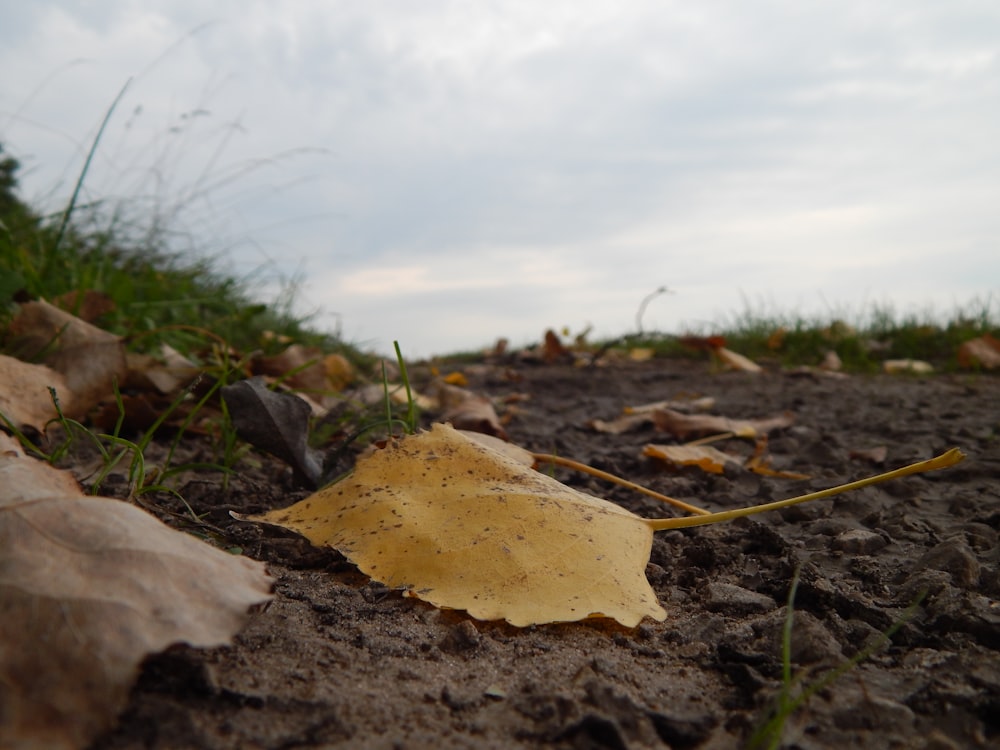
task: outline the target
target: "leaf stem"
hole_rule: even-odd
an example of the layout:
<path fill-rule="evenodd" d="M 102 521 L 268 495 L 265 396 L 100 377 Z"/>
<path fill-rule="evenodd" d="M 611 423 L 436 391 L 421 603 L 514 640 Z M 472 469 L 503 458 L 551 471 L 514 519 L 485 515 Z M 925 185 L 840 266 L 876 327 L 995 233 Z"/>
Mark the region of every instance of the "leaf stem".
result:
<path fill-rule="evenodd" d="M 603 479 L 654 498 L 688 512 L 704 517 L 712 515 L 710 511 L 689 504 L 683 501 L 662 494 L 627 480 L 570 459 L 550 454 L 544 454 L 532 453 L 535 461 L 541 463 L 548 463 L 562 466 Z"/>
<path fill-rule="evenodd" d="M 947 468 L 960 462 L 966 457 L 959 449 L 953 448 L 934 458 L 918 462 L 881 474 L 840 485 L 835 487 L 779 501 L 732 510 L 691 517 L 677 518 L 650 519 L 646 522 L 655 531 L 691 527 L 732 520 L 738 518 L 787 507 L 798 504 L 839 494 L 899 477 Z"/>

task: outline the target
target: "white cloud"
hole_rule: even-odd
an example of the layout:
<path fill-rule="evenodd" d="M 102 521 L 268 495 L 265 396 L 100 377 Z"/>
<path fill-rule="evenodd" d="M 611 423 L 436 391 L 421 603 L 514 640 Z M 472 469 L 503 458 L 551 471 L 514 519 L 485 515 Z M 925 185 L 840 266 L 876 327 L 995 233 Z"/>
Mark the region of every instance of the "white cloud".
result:
<path fill-rule="evenodd" d="M 340 313 L 345 331 L 363 331 L 382 346 L 404 325 L 427 352 L 500 334 L 534 336 L 550 325 L 630 326 L 638 300 L 661 283 L 678 288 L 678 295 L 658 304 L 661 326 L 728 310 L 742 293 L 794 308 L 821 297 L 854 306 L 881 296 L 908 301 L 994 291 L 1000 271 L 996 253 L 1000 104 L 1000 10 L 982 2 L 798 3 L 514 2 L 493 5 L 438 2 L 222 2 L 76 3 L 48 0 L 17 11 L 0 31 L 0 66 L 20 73 L 0 86 L 0 141 L 24 158 L 29 194 L 67 193 L 103 113 L 128 76 L 137 76 L 110 126 L 87 184 L 91 196 L 114 196 L 176 215 L 181 225 L 216 248 L 232 248 L 240 268 L 262 263 L 305 269 L 308 302 Z"/>

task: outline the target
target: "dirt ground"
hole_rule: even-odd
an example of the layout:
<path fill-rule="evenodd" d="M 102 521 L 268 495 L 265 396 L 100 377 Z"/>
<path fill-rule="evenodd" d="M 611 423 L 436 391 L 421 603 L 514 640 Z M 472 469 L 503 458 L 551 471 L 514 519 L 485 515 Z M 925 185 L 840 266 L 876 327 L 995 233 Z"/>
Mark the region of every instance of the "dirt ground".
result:
<path fill-rule="evenodd" d="M 490 369 L 474 377 L 471 387 L 495 397 L 527 393 L 507 427 L 511 440 L 530 449 L 571 457 L 716 511 L 828 487 L 960 446 L 969 459 L 956 467 L 741 521 L 656 535 L 647 576 L 669 616 L 663 623 L 646 620 L 632 631 L 603 620 L 519 628 L 444 611 L 369 581 L 335 551 L 315 549 L 292 533 L 233 520 L 228 511 L 252 513 L 290 504 L 308 493 L 289 490 L 289 472 L 273 464 L 240 476 L 227 494 L 213 475 L 192 479 L 181 493 L 247 555 L 266 561 L 277 582 L 274 602 L 254 615 L 231 647 L 202 651 L 180 646 L 148 660 L 118 727 L 94 745 L 101 750 L 161 749 L 424 748 L 740 748 L 773 704 L 781 684 L 785 606 L 793 573 L 801 566 L 792 649 L 793 668 L 813 682 L 894 623 L 922 590 L 929 592 L 914 616 L 895 633 L 890 644 L 811 698 L 785 725 L 783 748 L 974 748 L 1000 745 L 1000 553 L 1000 378 L 977 375 L 820 377 L 815 375 L 711 373 L 704 362 L 656 361 L 597 368 L 540 365 Z M 695 394 L 713 396 L 719 415 L 750 418 L 794 411 L 795 425 L 771 435 L 770 448 L 776 467 L 810 474 L 808 481 L 762 477 L 740 468 L 715 476 L 692 469 L 670 471 L 639 455 L 645 443 L 673 441 L 650 426 L 617 436 L 594 432 L 586 422 L 616 417 L 624 406 Z M 585 476 L 559 473 L 563 481 L 649 516 L 665 515 L 658 502 Z M 887 446 L 884 464 L 852 457 L 853 451 Z M 731 442 L 724 447 L 749 454 L 752 445 Z"/>

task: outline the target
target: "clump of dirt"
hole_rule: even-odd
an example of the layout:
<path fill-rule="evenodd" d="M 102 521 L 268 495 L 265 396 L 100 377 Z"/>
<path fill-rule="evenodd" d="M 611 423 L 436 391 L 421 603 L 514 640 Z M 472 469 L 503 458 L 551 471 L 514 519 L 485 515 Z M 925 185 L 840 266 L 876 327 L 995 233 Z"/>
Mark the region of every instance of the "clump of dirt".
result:
<path fill-rule="evenodd" d="M 776 499 L 848 481 L 960 446 L 970 457 L 960 466 L 729 524 L 657 534 L 646 574 L 669 614 L 665 623 L 646 621 L 632 631 L 602 620 L 519 629 L 441 610 L 371 582 L 333 550 L 316 549 L 290 532 L 234 521 L 228 512 L 254 513 L 291 504 L 306 494 L 290 485 L 288 472 L 270 462 L 241 474 L 224 490 L 218 477 L 198 477 L 181 491 L 193 509 L 221 531 L 220 542 L 266 562 L 277 580 L 275 601 L 255 615 L 231 647 L 205 651 L 179 646 L 148 660 L 118 727 L 94 745 L 101 750 L 133 748 L 528 748 L 741 748 L 777 698 L 782 679 L 782 638 L 790 580 L 800 570 L 791 655 L 794 668 L 808 683 L 851 656 L 899 619 L 916 597 L 927 592 L 914 614 L 878 652 L 816 695 L 786 722 L 784 745 L 805 748 L 961 748 L 994 746 L 1000 738 L 1000 569 L 998 565 L 1000 380 L 978 376 L 824 378 L 784 374 L 708 373 L 700 363 L 658 360 L 600 368 L 545 366 L 480 370 L 471 386 L 494 397 L 526 393 L 507 429 L 511 440 L 529 449 L 571 457 L 714 511 Z M 762 476 L 737 468 L 712 476 L 693 469 L 672 473 L 640 455 L 643 444 L 668 441 L 651 427 L 617 436 L 596 433 L 586 422 L 616 417 L 624 406 L 695 394 L 713 395 L 718 413 L 743 419 L 794 411 L 794 425 L 770 437 L 774 465 L 811 475 L 804 482 Z M 654 518 L 666 512 L 657 502 L 586 476 L 558 473 L 560 480 Z M 883 467 L 850 456 L 880 444 L 889 450 Z"/>

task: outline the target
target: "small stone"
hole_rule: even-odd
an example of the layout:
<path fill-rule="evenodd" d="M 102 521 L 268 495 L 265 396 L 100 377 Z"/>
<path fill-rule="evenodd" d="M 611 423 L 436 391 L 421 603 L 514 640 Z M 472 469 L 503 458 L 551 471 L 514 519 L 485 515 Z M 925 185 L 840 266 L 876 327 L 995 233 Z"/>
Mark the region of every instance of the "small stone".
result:
<path fill-rule="evenodd" d="M 776 608 L 777 604 L 772 597 L 752 591 L 736 585 L 718 582 L 714 582 L 705 585 L 705 605 L 708 610 L 733 614 L 747 614 L 767 612 Z"/>
<path fill-rule="evenodd" d="M 834 550 L 839 550 L 851 554 L 870 555 L 885 547 L 887 543 L 886 539 L 877 533 L 863 529 L 850 529 L 839 534 L 832 540 L 831 545 Z"/>
<path fill-rule="evenodd" d="M 972 549 L 965 543 L 956 539 L 952 539 L 940 543 L 923 555 L 916 564 L 916 570 L 932 569 L 946 572 L 950 574 L 955 584 L 966 588 L 974 586 L 979 582 L 981 567 Z"/>

